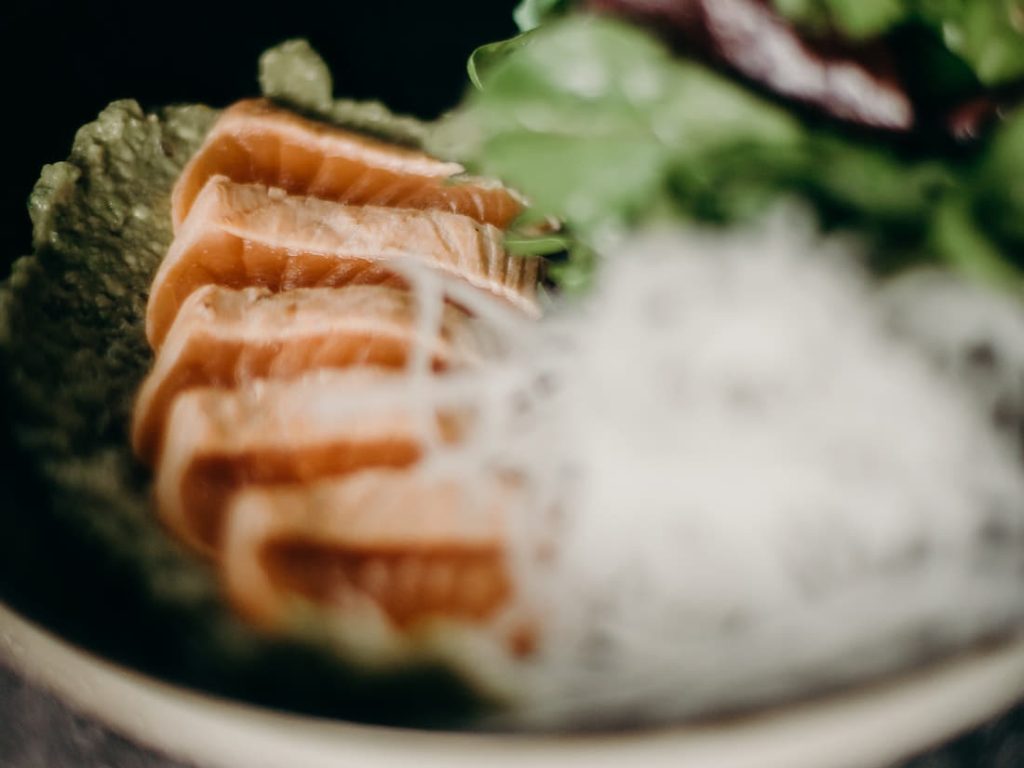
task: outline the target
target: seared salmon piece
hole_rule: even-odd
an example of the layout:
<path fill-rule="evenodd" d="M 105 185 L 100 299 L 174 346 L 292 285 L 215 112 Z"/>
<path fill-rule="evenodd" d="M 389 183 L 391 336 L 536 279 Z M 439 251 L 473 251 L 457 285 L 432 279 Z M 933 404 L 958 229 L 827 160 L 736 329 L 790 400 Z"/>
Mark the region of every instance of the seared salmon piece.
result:
<path fill-rule="evenodd" d="M 503 251 L 500 230 L 459 214 L 437 211 L 404 210 L 371 206 L 355 207 L 308 197 L 291 196 L 258 184 L 237 184 L 224 177 L 213 177 L 207 183 L 163 260 L 151 287 L 146 320 L 147 337 L 153 349 L 159 349 L 182 303 L 196 288 L 209 284 L 238 288 L 249 286 L 265 287 L 275 292 L 305 287 L 365 284 L 404 286 L 406 281 L 396 270 L 394 260 L 410 260 L 464 280 L 534 314 L 537 260 L 510 256 Z"/>
<path fill-rule="evenodd" d="M 241 101 L 226 109 L 179 178 L 172 195 L 172 219 L 175 229 L 181 226 L 209 177 L 222 174 L 238 182 L 252 182 L 283 189 L 292 194 L 321 198 L 347 204 L 439 210 L 462 214 L 503 229 L 522 211 L 522 202 L 499 183 L 484 180 L 455 178 L 465 170 L 458 164 L 439 161 L 421 152 L 391 144 L 304 117 L 278 107 L 265 99 Z"/>
<path fill-rule="evenodd" d="M 288 379 L 317 368 L 337 368 L 358 365 L 401 369 L 417 346 L 424 349 L 436 372 L 474 360 L 474 345 L 465 314 L 451 304 L 444 307 L 438 335 L 428 339 L 417 338 L 415 299 L 406 292 L 382 286 L 356 285 L 343 287 L 298 289 L 276 294 L 262 288 L 231 289 L 208 284 L 193 292 L 182 306 L 137 399 L 134 413 L 132 437 L 135 452 L 145 463 L 154 463 L 170 405 L 178 393 L 199 386 L 233 388 L 257 378 Z"/>
<path fill-rule="evenodd" d="M 280 624 L 297 596 L 337 614 L 372 602 L 399 628 L 407 628 L 422 619 L 437 617 L 478 622 L 490 617 L 508 600 L 511 590 L 503 554 L 501 514 L 497 504 L 476 504 L 456 483 L 424 479 L 407 470 L 377 469 L 299 488 L 250 487 L 236 494 L 227 510 L 221 566 L 227 593 L 233 604 L 248 619 L 269 627 Z"/>
<path fill-rule="evenodd" d="M 213 556 L 220 545 L 224 507 L 233 492 L 246 485 L 301 484 L 373 467 L 405 467 L 419 460 L 428 431 L 435 430 L 442 441 L 456 439 L 456 417 L 436 415 L 421 420 L 408 404 L 415 403 L 409 378 L 393 371 L 361 368 L 317 371 L 292 380 L 256 380 L 238 389 L 195 388 L 179 394 L 170 410 L 156 469 L 156 499 L 159 514 L 167 526 L 193 548 Z"/>

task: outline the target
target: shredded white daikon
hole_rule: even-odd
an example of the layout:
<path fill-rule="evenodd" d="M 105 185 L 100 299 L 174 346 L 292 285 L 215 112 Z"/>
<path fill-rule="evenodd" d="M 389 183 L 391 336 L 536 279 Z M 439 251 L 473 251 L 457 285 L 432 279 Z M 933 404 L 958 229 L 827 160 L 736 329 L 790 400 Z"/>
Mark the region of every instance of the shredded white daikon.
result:
<path fill-rule="evenodd" d="M 540 324 L 521 320 L 457 284 L 410 276 L 422 303 L 423 338 L 430 336 L 443 295 L 476 311 L 500 355 L 475 372 L 430 378 L 424 358 L 414 361 L 419 398 L 430 407 L 456 402 L 473 413 L 463 442 L 433 447 L 421 470 L 455 478 L 484 496 L 513 485 L 507 506 L 509 558 L 519 596 L 517 614 L 532 616 L 537 652 L 507 664 L 508 681 L 516 696 L 510 722 L 533 727 L 596 726 L 660 721 L 749 706 L 885 673 L 1014 627 L 1024 618 L 1024 475 L 1017 445 L 993 427 L 994 384 L 982 391 L 955 366 L 935 363 L 984 341 L 1004 368 L 997 388 L 1019 405 L 1024 372 L 1024 309 L 949 277 L 881 289 L 863 273 L 853 247 L 818 240 L 799 220 L 784 216 L 751 231 L 726 234 L 665 232 L 642 235 L 607 254 L 595 290 L 584 299 L 556 305 Z"/>

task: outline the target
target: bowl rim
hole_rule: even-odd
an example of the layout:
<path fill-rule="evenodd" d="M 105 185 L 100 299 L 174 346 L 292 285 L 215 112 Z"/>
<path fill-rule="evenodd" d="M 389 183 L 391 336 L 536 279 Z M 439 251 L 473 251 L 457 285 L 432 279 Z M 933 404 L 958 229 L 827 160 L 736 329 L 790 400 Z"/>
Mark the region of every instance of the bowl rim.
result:
<path fill-rule="evenodd" d="M 366 767 L 469 768 L 484 765 L 502 768 L 527 764 L 541 768 L 620 768 L 626 761 L 655 768 L 871 768 L 893 764 L 987 720 L 1024 698 L 1024 631 L 899 676 L 809 700 L 722 720 L 622 733 L 524 735 L 439 732 L 366 725 L 280 712 L 199 692 L 152 678 L 76 647 L 0 602 L 0 660 L 76 709 L 133 740 L 165 754 L 209 768 L 319 768 Z"/>

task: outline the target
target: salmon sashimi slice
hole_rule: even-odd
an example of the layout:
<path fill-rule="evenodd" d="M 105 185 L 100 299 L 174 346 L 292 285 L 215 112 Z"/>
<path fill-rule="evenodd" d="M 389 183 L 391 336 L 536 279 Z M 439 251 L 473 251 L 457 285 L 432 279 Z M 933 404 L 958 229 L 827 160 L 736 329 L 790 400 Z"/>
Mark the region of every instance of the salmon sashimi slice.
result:
<path fill-rule="evenodd" d="M 298 289 L 276 294 L 262 288 L 232 289 L 207 284 L 191 294 L 182 306 L 137 399 L 134 412 L 132 440 L 136 454 L 146 463 L 154 463 L 168 412 L 177 393 L 198 386 L 233 388 L 257 378 L 291 378 L 317 368 L 336 368 L 359 365 L 393 368 L 403 368 L 417 346 L 423 348 L 435 372 L 470 363 L 476 359 L 474 340 L 465 315 L 454 306 L 444 305 L 437 337 L 418 339 L 416 300 L 406 292 L 382 286 Z"/>
<path fill-rule="evenodd" d="M 236 494 L 228 508 L 221 567 L 227 593 L 238 610 L 252 621 L 272 627 L 284 621 L 289 604 L 299 597 L 337 613 L 371 602 L 399 627 L 406 628 L 424 618 L 441 617 L 479 622 L 493 615 L 508 599 L 512 590 L 503 555 L 502 517 L 497 503 L 475 505 L 457 483 L 426 479 L 407 470 L 378 469 L 300 488 L 250 487 Z"/>
<path fill-rule="evenodd" d="M 308 197 L 291 196 L 258 184 L 237 184 L 221 176 L 208 181 L 164 259 L 151 287 L 146 320 L 147 339 L 158 350 L 183 301 L 196 289 L 209 283 L 229 287 L 262 286 L 276 292 L 305 287 L 326 287 L 353 284 L 383 284 L 403 286 L 407 283 L 396 271 L 395 260 L 408 260 L 454 275 L 531 313 L 536 313 L 537 260 L 511 256 L 503 252 L 501 231 L 465 216 L 439 211 L 402 210 L 372 206 L 354 207 Z"/>
<path fill-rule="evenodd" d="M 215 555 L 221 540 L 224 505 L 235 490 L 248 484 L 302 484 L 371 467 L 406 467 L 419 460 L 427 437 L 449 442 L 457 437 L 457 418 L 452 414 L 438 415 L 412 411 L 412 386 L 405 375 L 378 369 L 360 368 L 339 370 L 323 369 L 292 380 L 256 380 L 238 389 L 195 388 L 179 394 L 170 410 L 156 472 L 156 496 L 158 511 L 167 526 L 192 547 L 208 555 Z"/>
<path fill-rule="evenodd" d="M 172 220 L 176 230 L 182 224 L 209 177 L 222 174 L 240 182 L 253 182 L 283 189 L 292 194 L 307 195 L 354 205 L 373 205 L 417 209 L 436 209 L 466 215 L 504 230 L 524 207 L 514 194 L 497 183 L 479 179 L 455 179 L 464 169 L 458 164 L 439 161 L 419 151 L 401 147 L 303 117 L 264 100 L 243 100 L 226 109 L 180 176 L 172 195 Z"/>

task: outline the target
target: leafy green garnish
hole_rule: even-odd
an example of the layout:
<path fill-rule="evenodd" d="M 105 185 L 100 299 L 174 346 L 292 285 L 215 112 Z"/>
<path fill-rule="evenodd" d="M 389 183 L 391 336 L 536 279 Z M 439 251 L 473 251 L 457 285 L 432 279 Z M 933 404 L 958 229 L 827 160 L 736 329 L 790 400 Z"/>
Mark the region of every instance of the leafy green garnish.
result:
<path fill-rule="evenodd" d="M 521 0 L 513 12 L 514 19 L 518 27 L 525 32 L 533 29 L 557 15 L 564 12 L 569 7 L 569 0 Z"/>
<path fill-rule="evenodd" d="M 512 235 L 505 238 L 504 244 L 506 251 L 513 255 L 520 256 L 541 256 L 560 253 L 568 250 L 572 244 L 571 238 L 554 235 L 540 235 L 532 237 L 526 236 Z"/>
<path fill-rule="evenodd" d="M 698 65 L 681 65 L 645 34 L 614 22 L 597 19 L 576 20 L 538 31 L 529 44 L 507 51 L 502 59 L 491 63 L 483 89 L 470 95 L 468 105 L 432 136 L 432 146 L 442 154 L 455 154 L 472 162 L 477 169 L 527 191 L 535 207 L 547 215 L 557 216 L 581 233 L 640 221 L 666 191 L 674 164 L 682 158 L 698 158 L 751 144 L 781 150 L 795 143 L 802 132 L 794 119 Z"/>
<path fill-rule="evenodd" d="M 1024 76 L 1024 0 L 922 0 L 922 14 L 940 31 L 947 46 L 970 64 L 981 82 L 991 86 L 1011 82 Z"/>
<path fill-rule="evenodd" d="M 1024 107 L 1009 116 L 987 148 L 982 160 L 978 182 L 978 198 L 979 210 L 989 226 L 1014 243 L 1020 248 L 1024 247 Z"/>
<path fill-rule="evenodd" d="M 570 257 L 553 264 L 548 274 L 565 288 L 585 285 L 596 262 L 594 253 L 607 235 L 666 219 L 729 225 L 754 220 L 780 201 L 796 198 L 810 204 L 824 229 L 856 231 L 864 241 L 874 267 L 884 271 L 921 261 L 944 261 L 973 276 L 1015 290 L 1021 278 L 1013 255 L 1024 247 L 1024 116 L 1008 121 L 978 158 L 903 157 L 879 142 L 856 138 L 804 122 L 790 112 L 697 63 L 676 58 L 648 34 L 620 21 L 572 14 L 490 50 L 480 87 L 432 134 L 430 145 L 443 154 L 457 156 L 477 171 L 503 179 L 527 195 L 533 218 L 556 217 L 566 224 L 563 243 Z"/>
<path fill-rule="evenodd" d="M 1008 83 L 1024 77 L 1024 0 L 772 0 L 774 8 L 812 35 L 828 35 L 836 33 L 856 41 L 871 40 L 902 26 L 917 25 L 928 27 L 945 46 L 969 65 L 980 82 L 992 86 Z M 522 0 L 515 10 L 514 17 L 521 31 L 529 31 L 565 15 L 575 3 L 570 0 Z"/>
<path fill-rule="evenodd" d="M 941 259 L 972 279 L 1011 292 L 1024 301 L 1024 275 L 1006 260 L 998 245 L 992 239 L 973 214 L 968 201 L 954 196 L 944 201 L 935 213 L 934 226 L 932 233 L 932 246 Z"/>
<path fill-rule="evenodd" d="M 776 8 L 784 15 L 811 31 L 839 30 L 848 37 L 858 39 L 874 37 L 907 20 L 912 12 L 910 3 L 905 0 L 773 0 Z"/>
<path fill-rule="evenodd" d="M 783 14 L 811 32 L 835 30 L 852 39 L 867 39 L 879 36 L 898 26 L 914 23 L 929 26 L 949 49 L 967 62 L 982 83 L 992 86 L 1010 82 L 1024 76 L 1024 0 L 774 0 L 775 7 Z"/>
<path fill-rule="evenodd" d="M 530 39 L 529 31 L 509 39 L 480 46 L 471 53 L 467 63 L 467 72 L 471 82 L 474 86 L 480 89 L 484 88 L 484 79 L 492 68 L 514 51 L 528 43 Z"/>

